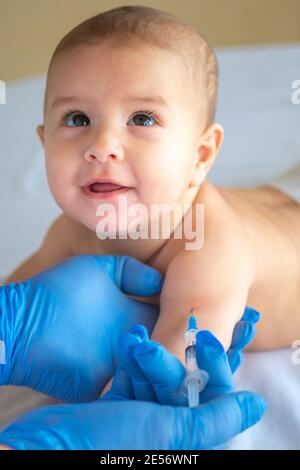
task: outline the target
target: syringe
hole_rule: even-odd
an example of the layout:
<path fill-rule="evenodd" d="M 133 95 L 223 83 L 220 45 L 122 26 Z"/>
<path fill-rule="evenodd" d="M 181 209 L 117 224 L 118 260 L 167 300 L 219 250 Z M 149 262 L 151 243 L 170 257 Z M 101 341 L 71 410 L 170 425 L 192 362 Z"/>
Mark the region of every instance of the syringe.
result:
<path fill-rule="evenodd" d="M 196 318 L 193 313 L 193 310 L 191 310 L 191 314 L 189 318 L 187 330 L 185 334 L 185 359 L 186 371 L 185 384 L 187 391 L 188 401 L 189 407 L 195 407 L 199 406 L 199 394 L 205 387 L 208 381 L 209 377 L 208 373 L 204 370 L 200 369 L 197 364 L 196 353 L 196 335 L 198 331 L 197 325 Z"/>

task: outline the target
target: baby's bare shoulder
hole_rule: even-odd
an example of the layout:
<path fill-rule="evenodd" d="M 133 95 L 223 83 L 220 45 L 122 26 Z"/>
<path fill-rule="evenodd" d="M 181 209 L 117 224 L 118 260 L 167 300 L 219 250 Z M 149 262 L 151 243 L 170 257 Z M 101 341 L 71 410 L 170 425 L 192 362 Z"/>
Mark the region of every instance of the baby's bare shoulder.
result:
<path fill-rule="evenodd" d="M 210 184 L 196 196 L 195 203 L 204 204 L 204 218 L 194 224 L 199 231 L 203 230 L 203 242 L 200 248 L 188 249 L 190 240 L 169 240 L 169 261 L 166 271 L 166 278 L 168 282 L 180 290 L 182 286 L 196 292 L 201 284 L 202 291 L 214 292 L 218 289 L 228 289 L 229 285 L 251 285 L 254 277 L 254 267 L 251 259 L 249 246 L 243 225 L 235 211 L 234 212 L 215 187 Z M 203 227 L 196 226 L 203 223 Z"/>
<path fill-rule="evenodd" d="M 195 271 L 196 268 L 198 272 L 204 272 L 210 271 L 217 265 L 223 264 L 233 266 L 237 263 L 241 264 L 243 259 L 247 264 L 247 258 L 249 257 L 247 239 L 244 232 L 244 227 L 242 222 L 238 215 L 223 197 L 221 193 L 211 183 L 205 182 L 200 189 L 192 205 L 192 214 L 194 238 L 191 238 L 192 233 L 187 234 L 186 227 L 190 227 L 190 222 L 186 221 L 189 215 L 186 215 L 182 224 L 181 237 L 173 238 L 169 239 L 157 256 L 151 265 L 164 273 L 171 269 L 176 274 L 182 273 L 183 268 L 191 272 L 191 277 Z M 200 211 L 194 210 L 196 204 L 200 204 L 204 210 Z"/>

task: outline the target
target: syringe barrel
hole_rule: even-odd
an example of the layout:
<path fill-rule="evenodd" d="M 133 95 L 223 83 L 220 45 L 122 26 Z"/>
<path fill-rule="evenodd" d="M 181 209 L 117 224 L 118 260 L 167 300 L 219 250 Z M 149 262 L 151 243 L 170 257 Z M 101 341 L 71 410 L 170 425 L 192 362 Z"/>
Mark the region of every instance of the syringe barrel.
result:
<path fill-rule="evenodd" d="M 187 371 L 191 373 L 192 372 L 197 370 L 198 369 L 196 357 L 196 334 L 198 330 L 190 329 L 192 330 L 187 330 L 185 334 L 185 363 Z"/>
<path fill-rule="evenodd" d="M 187 348 L 192 345 L 195 345 L 196 343 L 196 335 L 198 331 L 197 329 L 190 329 L 185 332 L 185 348 Z"/>

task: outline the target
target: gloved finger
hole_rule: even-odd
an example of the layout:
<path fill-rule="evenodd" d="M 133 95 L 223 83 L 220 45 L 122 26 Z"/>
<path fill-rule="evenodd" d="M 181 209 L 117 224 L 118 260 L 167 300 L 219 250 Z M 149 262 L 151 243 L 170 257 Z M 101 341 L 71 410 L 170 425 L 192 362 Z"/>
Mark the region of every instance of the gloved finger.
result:
<path fill-rule="evenodd" d="M 246 321 L 241 321 L 236 324 L 235 329 L 233 335 L 233 339 L 231 347 L 228 349 L 227 354 L 228 359 L 232 373 L 234 373 L 238 369 L 242 362 L 242 355 L 241 351 L 251 342 L 255 335 L 256 330 L 254 325 Z"/>
<path fill-rule="evenodd" d="M 260 318 L 260 314 L 254 309 L 250 307 L 246 307 L 243 315 L 240 321 L 236 325 L 233 333 L 232 342 L 230 348 L 235 348 L 241 349 L 245 347 L 252 339 L 251 333 L 255 332 L 254 325 L 258 322 Z"/>
<path fill-rule="evenodd" d="M 254 337 L 256 332 L 255 324 L 260 320 L 260 314 L 256 310 L 250 307 L 246 307 L 242 318 L 236 325 L 233 333 L 231 345 L 227 352 L 228 359 L 232 373 L 235 373 L 237 369 L 238 369 L 242 362 L 242 355 L 241 351 L 247 347 L 250 343 Z"/>
<path fill-rule="evenodd" d="M 135 399 L 143 401 L 157 402 L 157 398 L 152 385 L 140 367 L 134 356 L 134 352 L 136 347 L 148 339 L 148 333 L 146 328 L 142 325 L 134 325 L 129 331 L 129 333 L 122 335 L 119 342 L 122 360 L 122 365 L 129 375 L 131 380 Z"/>
<path fill-rule="evenodd" d="M 232 342 L 229 349 L 242 350 L 251 342 L 255 334 L 255 326 L 251 323 L 247 321 L 241 320 L 236 324 L 234 329 L 232 338 Z"/>
<path fill-rule="evenodd" d="M 131 379 L 126 369 L 121 366 L 119 366 L 113 379 L 112 385 L 109 391 L 99 399 L 100 401 L 115 400 L 134 400 L 135 398 L 134 392 Z"/>
<path fill-rule="evenodd" d="M 132 382 L 131 378 L 128 372 L 127 364 L 129 360 L 127 354 L 127 349 L 130 347 L 131 337 L 129 337 L 129 344 L 127 340 L 128 332 L 119 338 L 118 353 L 119 358 L 119 362 L 110 390 L 100 399 L 108 400 L 113 399 L 117 400 L 128 399 L 136 399 Z M 147 329 L 144 325 L 135 325 L 130 328 L 129 332 L 136 336 L 133 341 L 140 341 L 147 340 L 149 337 Z"/>
<path fill-rule="evenodd" d="M 233 375 L 240 366 L 242 362 L 242 355 L 241 351 L 233 349 L 229 349 L 227 352 L 227 356 L 229 364 L 231 369 L 231 372 Z"/>
<path fill-rule="evenodd" d="M 128 294 L 139 296 L 149 296 L 159 294 L 161 290 L 163 281 L 163 276 L 155 269 L 142 263 L 134 258 L 126 256 L 118 256 L 114 258 L 114 268 L 113 279 L 121 290 Z"/>
<path fill-rule="evenodd" d="M 209 375 L 209 379 L 205 389 L 201 392 L 200 397 L 201 402 L 206 402 L 216 397 L 230 392 L 233 387 L 233 380 L 231 371 L 226 352 L 225 351 L 222 345 L 213 334 L 206 330 L 200 330 L 196 336 L 196 354 L 198 367 L 205 370 Z"/>
<path fill-rule="evenodd" d="M 177 449 L 209 449 L 224 443 L 243 431 L 257 423 L 262 417 L 266 409 L 267 405 L 266 401 L 259 395 L 251 392 L 239 392 L 228 394 L 212 401 L 197 408 L 188 409 L 186 408 L 175 408 L 173 412 L 175 416 L 174 430 L 173 432 L 175 444 Z M 192 432 L 183 432 L 184 429 L 190 429 Z"/>
<path fill-rule="evenodd" d="M 232 340 L 230 348 L 233 349 L 242 349 L 246 347 L 250 343 L 253 338 L 255 333 L 255 329 L 254 325 L 258 322 L 260 318 L 260 314 L 254 309 L 250 307 L 246 307 L 243 315 L 240 321 L 236 325 L 234 329 Z"/>
<path fill-rule="evenodd" d="M 146 341 L 137 345 L 134 350 L 134 357 L 144 375 L 152 386 L 158 401 L 161 404 L 180 406 L 185 406 L 187 403 L 187 398 L 183 396 L 180 390 L 185 374 L 185 369 L 181 362 L 159 343 L 152 341 Z"/>
<path fill-rule="evenodd" d="M 261 314 L 256 310 L 252 307 L 246 306 L 243 315 L 241 319 L 243 321 L 247 321 L 253 324 L 257 323 L 260 320 Z"/>

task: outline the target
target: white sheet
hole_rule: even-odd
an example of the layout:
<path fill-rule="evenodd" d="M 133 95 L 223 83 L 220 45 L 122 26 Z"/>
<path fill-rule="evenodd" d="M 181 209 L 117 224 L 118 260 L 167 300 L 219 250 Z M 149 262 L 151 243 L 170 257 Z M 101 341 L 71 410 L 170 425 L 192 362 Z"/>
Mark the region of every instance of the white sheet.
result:
<path fill-rule="evenodd" d="M 294 105 L 291 100 L 292 82 L 299 78 L 300 44 L 274 46 L 218 50 L 220 77 L 219 100 L 217 117 L 225 129 L 225 141 L 215 166 L 210 173 L 210 180 L 220 185 L 252 186 L 271 181 L 300 163 L 300 136 L 299 129 L 300 105 Z M 44 76 L 7 84 L 7 105 L 0 105 L 0 212 L 3 220 L 0 235 L 0 277 L 7 275 L 16 265 L 37 248 L 48 225 L 59 212 L 49 193 L 43 168 L 43 151 L 35 133 L 35 126 L 42 121 L 42 101 L 44 86 Z M 235 378 L 238 389 L 250 389 L 263 393 L 269 401 L 270 407 L 263 421 L 255 427 L 239 436 L 230 444 L 234 449 L 300 449 L 300 408 L 298 402 L 300 387 L 300 366 L 291 362 L 292 350 L 281 351 L 258 353 L 246 353 L 244 363 Z M 21 410 L 19 394 L 13 397 L 10 403 L 13 415 L 17 415 Z M 26 394 L 24 408 L 41 405 L 40 396 L 33 400 Z M 291 183 L 289 177 L 285 187 L 297 188 L 297 180 Z M 18 401 L 18 409 L 13 409 L 12 400 Z M 2 402 L 2 407 L 8 408 L 8 401 Z M 4 419 L 9 420 L 8 413 Z"/>

